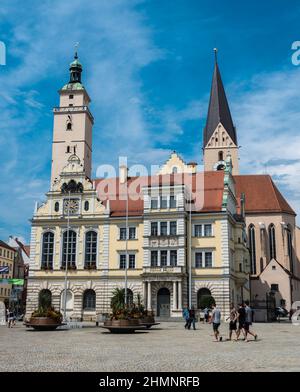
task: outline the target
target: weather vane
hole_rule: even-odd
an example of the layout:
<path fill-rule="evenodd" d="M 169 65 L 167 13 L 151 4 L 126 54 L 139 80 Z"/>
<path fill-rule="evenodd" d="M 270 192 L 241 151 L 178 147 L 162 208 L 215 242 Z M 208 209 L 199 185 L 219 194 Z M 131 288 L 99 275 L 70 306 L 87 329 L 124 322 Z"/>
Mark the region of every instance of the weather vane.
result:
<path fill-rule="evenodd" d="M 76 42 L 75 45 L 75 58 L 79 58 L 78 57 L 77 51 L 79 46 L 79 42 Z"/>
<path fill-rule="evenodd" d="M 212 49 L 214 50 L 215 57 L 215 61 L 217 64 L 217 55 L 218 49 L 216 48 Z"/>

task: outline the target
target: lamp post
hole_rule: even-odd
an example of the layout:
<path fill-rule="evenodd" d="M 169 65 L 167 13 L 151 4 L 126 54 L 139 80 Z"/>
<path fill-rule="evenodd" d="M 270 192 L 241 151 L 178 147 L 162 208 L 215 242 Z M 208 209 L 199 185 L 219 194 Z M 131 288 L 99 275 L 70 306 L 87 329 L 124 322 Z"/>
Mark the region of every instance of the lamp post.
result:
<path fill-rule="evenodd" d="M 67 237 L 66 244 L 65 263 L 65 272 L 64 291 L 64 315 L 63 313 L 64 322 L 68 321 L 67 320 L 66 312 L 67 298 L 67 281 L 68 267 L 69 247 L 69 242 L 70 222 L 70 197 L 71 193 L 69 190 L 69 197 L 68 201 L 69 201 L 68 205 L 67 222 Z"/>
<path fill-rule="evenodd" d="M 189 309 L 191 309 L 192 305 L 192 254 L 191 256 L 192 248 L 191 244 L 192 230 L 192 222 L 191 218 L 192 214 L 191 215 L 192 209 L 191 207 L 192 203 L 192 189 L 190 189 L 189 208 L 189 235 L 188 239 L 189 261 Z"/>

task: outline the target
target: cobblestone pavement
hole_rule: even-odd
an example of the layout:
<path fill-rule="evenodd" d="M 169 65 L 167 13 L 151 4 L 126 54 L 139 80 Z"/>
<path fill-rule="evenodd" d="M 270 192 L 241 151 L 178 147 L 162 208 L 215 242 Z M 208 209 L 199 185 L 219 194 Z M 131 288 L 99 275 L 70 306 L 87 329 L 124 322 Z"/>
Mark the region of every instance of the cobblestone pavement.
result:
<path fill-rule="evenodd" d="M 213 342 L 211 326 L 197 323 L 198 330 L 184 330 L 183 324 L 176 322 L 163 323 L 149 331 L 139 331 L 134 334 L 124 335 L 111 334 L 100 328 L 87 328 L 41 332 L 26 329 L 21 323 L 11 329 L 0 326 L 0 371 L 300 371 L 300 326 L 294 326 L 288 323 L 256 324 L 252 327 L 258 333 L 258 341 L 247 343 L 243 341 L 235 342 L 226 341 L 218 343 Z M 221 332 L 223 336 L 227 337 L 228 324 L 222 323 Z"/>

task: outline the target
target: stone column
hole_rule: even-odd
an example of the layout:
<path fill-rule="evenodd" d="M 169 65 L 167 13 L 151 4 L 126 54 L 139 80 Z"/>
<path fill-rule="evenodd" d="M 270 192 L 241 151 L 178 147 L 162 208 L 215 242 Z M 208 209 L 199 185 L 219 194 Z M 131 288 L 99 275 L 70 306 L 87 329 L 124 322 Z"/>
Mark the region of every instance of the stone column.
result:
<path fill-rule="evenodd" d="M 178 283 L 178 309 L 181 310 L 182 310 L 182 283 L 180 280 Z"/>
<path fill-rule="evenodd" d="M 173 283 L 173 310 L 176 310 L 177 308 L 177 283 L 175 280 Z"/>
<path fill-rule="evenodd" d="M 149 280 L 148 284 L 148 288 L 147 303 L 147 309 L 150 310 L 151 310 L 152 306 L 151 290 L 151 283 Z"/>

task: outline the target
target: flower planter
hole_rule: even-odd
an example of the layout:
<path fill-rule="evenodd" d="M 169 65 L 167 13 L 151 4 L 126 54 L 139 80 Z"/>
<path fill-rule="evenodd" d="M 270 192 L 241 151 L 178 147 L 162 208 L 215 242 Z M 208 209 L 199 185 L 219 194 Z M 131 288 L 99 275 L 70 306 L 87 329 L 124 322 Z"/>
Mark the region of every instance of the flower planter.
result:
<path fill-rule="evenodd" d="M 132 333 L 136 330 L 143 329 L 145 329 L 145 326 L 140 323 L 138 319 L 130 319 L 128 320 L 122 319 L 118 320 L 109 320 L 105 321 L 102 328 L 107 328 L 110 332 L 115 333 Z"/>
<path fill-rule="evenodd" d="M 31 327 L 35 329 L 36 330 L 54 330 L 59 326 L 63 325 L 63 323 L 59 322 L 56 320 L 52 318 L 48 317 L 31 317 L 29 321 L 25 324 L 27 327 Z"/>

